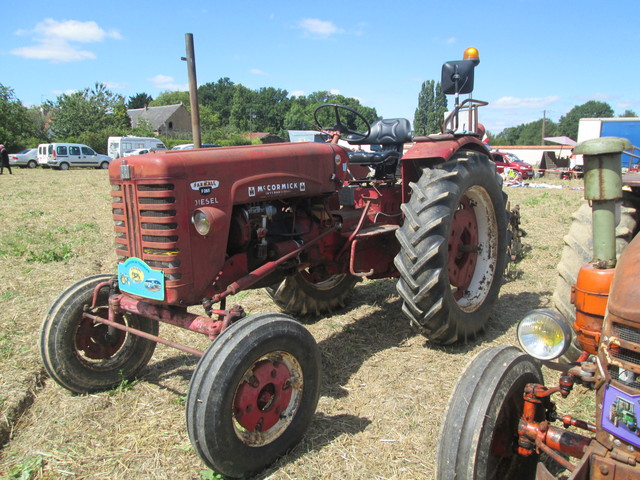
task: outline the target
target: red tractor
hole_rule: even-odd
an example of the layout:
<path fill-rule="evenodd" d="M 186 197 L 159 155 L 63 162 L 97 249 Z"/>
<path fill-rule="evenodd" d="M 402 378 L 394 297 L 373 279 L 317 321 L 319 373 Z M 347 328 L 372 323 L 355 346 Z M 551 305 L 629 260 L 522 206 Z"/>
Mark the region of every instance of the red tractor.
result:
<path fill-rule="evenodd" d="M 474 68 L 479 61 L 476 49 L 467 50 L 465 60 L 444 63 L 442 91 L 455 95 L 456 104 L 439 134 L 413 138 L 408 119 L 367 120 L 349 107 L 325 104 L 314 115 L 321 128 L 332 135 L 332 143 L 298 143 L 157 152 L 114 160 L 109 169 L 118 266 L 118 274 L 88 277 L 65 290 L 48 312 L 41 332 L 41 356 L 52 379 L 74 393 L 106 389 L 138 374 L 150 360 L 157 341 L 201 357 L 189 386 L 186 409 L 187 427 L 194 449 L 208 466 L 228 476 L 246 476 L 270 464 L 299 441 L 313 417 L 320 392 L 320 354 L 312 335 L 290 316 L 326 314 L 343 305 L 359 279 L 397 278 L 405 314 L 432 342 L 446 344 L 474 338 L 485 326 L 500 288 L 507 255 L 507 227 L 506 196 L 482 138 L 484 130 L 477 122 L 477 108 L 485 103 L 468 98 L 461 102 L 458 95 L 472 92 Z M 227 306 L 227 298 L 245 289 L 265 287 L 283 312 L 246 316 L 240 305 Z M 207 335 L 213 342 L 204 352 L 158 337 L 161 321 Z M 381 145 L 377 151 L 349 151 L 335 143 L 342 137 L 354 145 Z M 192 305 L 203 305 L 205 314 L 199 315 L 186 311 Z M 333 119 L 330 127 L 322 127 L 323 114 Z M 414 144 L 405 154 L 402 147 L 412 140 Z M 468 112 L 469 123 L 461 117 Z"/>
<path fill-rule="evenodd" d="M 577 229 L 572 226 L 561 264 L 559 286 L 563 288 L 571 265 L 579 255 L 572 247 L 581 246 L 580 252 L 593 251 L 593 260 L 580 268 L 570 293 L 571 304 L 563 300 L 565 289 L 560 287 L 553 296 L 558 310 L 541 309 L 528 312 L 518 325 L 518 338 L 524 352 L 515 347 L 494 347 L 481 351 L 466 367 L 451 396 L 441 431 L 437 461 L 437 479 L 484 480 L 490 479 L 549 480 L 560 478 L 568 480 L 604 479 L 627 480 L 640 478 L 640 442 L 637 415 L 640 410 L 640 290 L 638 286 L 640 267 L 640 235 L 635 235 L 618 260 L 616 252 L 621 243 L 620 228 L 628 233 L 631 220 L 640 197 L 640 174 L 621 175 L 621 152 L 632 147 L 626 139 L 606 137 L 581 143 L 574 150 L 585 158 L 585 197 L 592 208 L 593 242 L 575 242 Z M 594 392 L 594 418 L 586 421 L 558 412 L 552 396 L 568 397 L 576 383 Z M 557 385 L 545 386 L 541 364 L 561 373 Z M 580 231 L 587 230 L 583 214 L 575 215 Z M 577 357 L 571 350 L 577 342 L 581 351 Z M 621 209 L 623 198 L 627 206 Z"/>

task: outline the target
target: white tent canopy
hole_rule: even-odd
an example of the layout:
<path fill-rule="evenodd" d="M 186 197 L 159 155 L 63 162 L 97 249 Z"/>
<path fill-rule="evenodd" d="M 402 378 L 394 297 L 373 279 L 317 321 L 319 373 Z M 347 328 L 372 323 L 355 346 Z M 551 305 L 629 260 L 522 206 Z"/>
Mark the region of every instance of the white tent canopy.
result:
<path fill-rule="evenodd" d="M 558 136 L 554 137 L 544 137 L 544 141 L 548 141 L 562 145 L 570 146 L 574 146 L 578 143 L 577 142 L 569 137 L 565 136 Z"/>

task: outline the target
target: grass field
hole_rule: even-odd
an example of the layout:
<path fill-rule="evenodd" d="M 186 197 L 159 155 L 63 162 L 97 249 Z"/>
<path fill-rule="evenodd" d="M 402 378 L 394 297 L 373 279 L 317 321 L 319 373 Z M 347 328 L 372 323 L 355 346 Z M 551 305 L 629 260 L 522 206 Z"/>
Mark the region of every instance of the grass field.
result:
<path fill-rule="evenodd" d="M 14 169 L 14 175 L 0 176 L 0 418 L 4 447 L 0 452 L 0 478 L 55 479 L 204 479 L 219 478 L 206 469 L 190 445 L 185 426 L 184 410 L 185 394 L 197 359 L 160 345 L 141 379 L 107 392 L 85 396 L 70 394 L 44 375 L 38 351 L 39 328 L 46 310 L 63 289 L 85 276 L 116 271 L 107 171 L 94 170 L 51 171 Z M 324 375 L 317 412 L 303 442 L 259 477 L 278 479 L 427 479 L 433 476 L 438 433 L 443 413 L 455 382 L 470 357 L 489 345 L 516 344 L 514 325 L 531 308 L 550 306 L 564 235 L 568 230 L 572 214 L 581 202 L 580 180 L 564 181 L 562 189 L 532 188 L 506 188 L 512 206 L 520 204 L 525 248 L 523 258 L 513 265 L 485 333 L 471 344 L 448 347 L 432 345 L 410 327 L 403 316 L 393 280 L 366 281 L 358 285 L 346 309 L 307 325 L 321 348 Z M 277 310 L 264 291 L 241 292 L 232 302 L 241 303 L 250 314 Z M 207 339 L 162 325 L 161 335 L 204 350 Z M 587 398 L 577 393 L 576 405 Z"/>

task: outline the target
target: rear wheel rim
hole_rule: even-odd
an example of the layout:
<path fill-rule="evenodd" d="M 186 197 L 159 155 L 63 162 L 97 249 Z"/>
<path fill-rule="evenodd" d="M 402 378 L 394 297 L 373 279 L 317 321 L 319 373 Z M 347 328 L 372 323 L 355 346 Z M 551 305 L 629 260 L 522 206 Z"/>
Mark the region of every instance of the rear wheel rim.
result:
<path fill-rule="evenodd" d="M 495 274 L 498 252 L 498 229 L 496 215 L 493 203 L 489 194 L 483 187 L 476 185 L 466 191 L 460 200 L 458 208 L 454 213 L 450 235 L 448 242 L 448 267 L 449 281 L 452 293 L 460 308 L 466 312 L 471 312 L 481 307 L 489 294 Z"/>

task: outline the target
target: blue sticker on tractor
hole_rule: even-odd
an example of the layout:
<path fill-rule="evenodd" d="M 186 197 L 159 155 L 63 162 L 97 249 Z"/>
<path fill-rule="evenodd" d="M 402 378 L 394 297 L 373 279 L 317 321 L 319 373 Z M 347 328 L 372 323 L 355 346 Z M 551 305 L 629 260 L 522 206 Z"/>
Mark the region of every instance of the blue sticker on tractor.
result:
<path fill-rule="evenodd" d="M 123 263 L 118 264 L 118 279 L 120 291 L 143 297 L 158 300 L 164 300 L 165 282 L 163 271 L 153 269 L 142 260 L 132 256 Z"/>
<path fill-rule="evenodd" d="M 606 385 L 602 410 L 602 417 L 601 422 L 604 429 L 616 436 L 637 447 L 640 447 L 640 426 L 637 424 L 640 416 L 640 395 L 630 395 L 610 385 Z"/>

